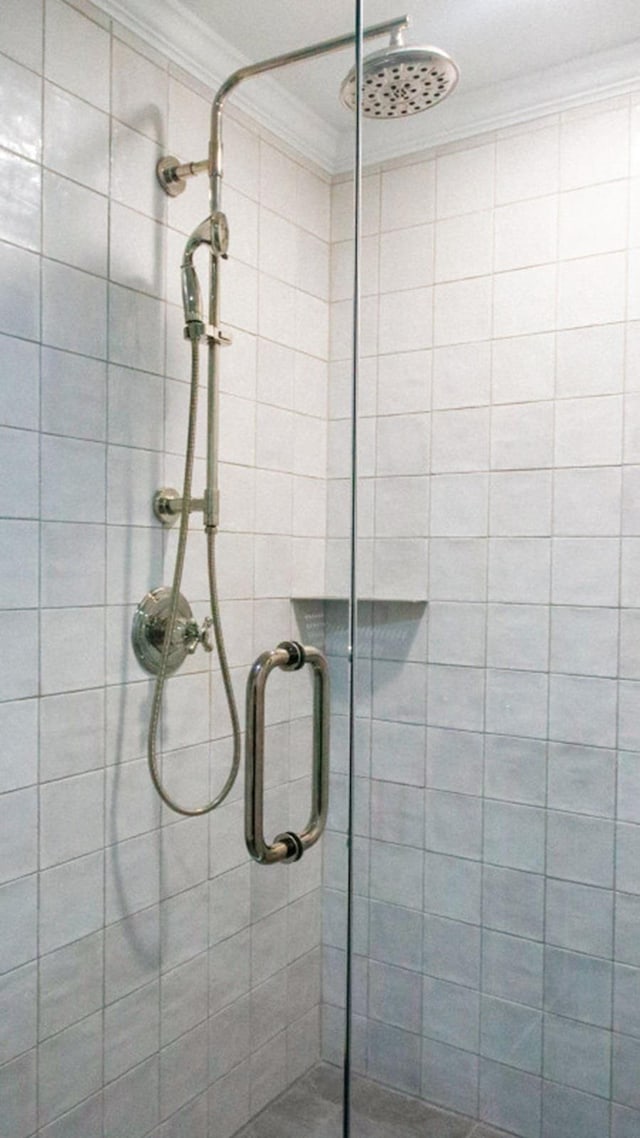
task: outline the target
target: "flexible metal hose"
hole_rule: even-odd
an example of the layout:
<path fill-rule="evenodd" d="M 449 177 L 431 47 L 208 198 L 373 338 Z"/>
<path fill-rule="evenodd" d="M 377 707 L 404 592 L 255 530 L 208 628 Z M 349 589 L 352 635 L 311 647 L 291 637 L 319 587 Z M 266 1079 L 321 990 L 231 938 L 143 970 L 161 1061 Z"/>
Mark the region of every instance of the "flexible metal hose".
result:
<path fill-rule="evenodd" d="M 220 793 L 200 807 L 184 807 L 165 790 L 158 767 L 157 741 L 164 689 L 168 673 L 168 660 L 177 619 L 188 534 L 195 446 L 199 379 L 199 344 L 197 339 L 191 339 L 191 380 L 188 430 L 177 553 L 170 597 L 169 614 L 165 630 L 160 663 L 153 696 L 149 728 L 147 753 L 149 770 L 155 788 L 165 804 L 177 813 L 188 816 L 197 816 L 210 812 L 223 802 L 234 784 L 239 768 L 241 753 L 240 724 L 231 679 L 220 616 L 215 563 L 215 530 L 207 529 L 207 551 L 209 590 L 215 640 L 231 722 L 233 741 L 233 755 L 229 774 Z"/>

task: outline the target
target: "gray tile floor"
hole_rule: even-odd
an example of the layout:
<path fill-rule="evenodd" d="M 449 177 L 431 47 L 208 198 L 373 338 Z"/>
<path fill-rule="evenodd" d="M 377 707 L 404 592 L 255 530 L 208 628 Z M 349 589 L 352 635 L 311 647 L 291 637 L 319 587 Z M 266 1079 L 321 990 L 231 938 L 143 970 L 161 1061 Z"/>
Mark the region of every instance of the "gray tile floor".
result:
<path fill-rule="evenodd" d="M 468 1118 L 432 1107 L 421 1101 L 388 1089 L 367 1079 L 356 1077 L 353 1084 L 352 1138 L 515 1138 L 502 1131 L 493 1130 Z M 235 1138 L 342 1138 L 342 1075 L 337 1069 L 321 1063 L 309 1072 L 266 1108 L 250 1123 L 236 1134 Z"/>

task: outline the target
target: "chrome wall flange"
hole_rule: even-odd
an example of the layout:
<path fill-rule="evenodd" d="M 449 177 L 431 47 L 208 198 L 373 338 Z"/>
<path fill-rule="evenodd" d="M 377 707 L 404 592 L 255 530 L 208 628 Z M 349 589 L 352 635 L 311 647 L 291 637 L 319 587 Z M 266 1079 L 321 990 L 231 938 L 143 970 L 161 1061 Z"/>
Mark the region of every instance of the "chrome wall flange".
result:
<path fill-rule="evenodd" d="M 171 588 L 162 586 L 147 593 L 140 603 L 133 619 L 132 630 L 132 643 L 138 661 L 145 670 L 154 675 L 159 673 L 170 608 Z M 167 661 L 167 673 L 171 674 L 177 670 L 185 660 L 186 656 L 194 651 L 200 641 L 200 631 L 193 617 L 191 606 L 184 596 L 180 593 L 176 620 Z"/>
<path fill-rule="evenodd" d="M 160 185 L 167 195 L 174 197 L 179 196 L 186 188 L 187 183 L 185 178 L 180 176 L 177 171 L 180 164 L 178 159 L 174 156 L 166 156 L 159 159 L 156 165 L 156 174 Z"/>
<path fill-rule="evenodd" d="M 177 489 L 164 487 L 156 491 L 153 498 L 153 510 L 156 517 L 163 525 L 168 527 L 173 525 L 177 522 L 180 510 L 181 496 Z"/>

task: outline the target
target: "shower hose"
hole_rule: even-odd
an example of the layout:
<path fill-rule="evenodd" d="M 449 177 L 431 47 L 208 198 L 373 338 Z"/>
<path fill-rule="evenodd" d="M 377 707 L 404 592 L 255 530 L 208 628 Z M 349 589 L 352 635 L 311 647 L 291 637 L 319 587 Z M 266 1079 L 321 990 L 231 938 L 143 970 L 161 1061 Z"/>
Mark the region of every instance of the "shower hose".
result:
<path fill-rule="evenodd" d="M 212 528 L 206 528 L 208 577 L 212 622 L 216 646 L 231 724 L 233 740 L 233 751 L 230 770 L 226 780 L 220 791 L 202 806 L 188 807 L 181 805 L 166 790 L 159 770 L 158 741 L 163 695 L 168 673 L 168 661 L 176 626 L 188 534 L 195 446 L 199 379 L 199 341 L 191 338 L 191 379 L 188 429 L 177 553 L 170 597 L 169 611 L 152 702 L 147 751 L 149 770 L 155 788 L 166 805 L 179 814 L 193 816 L 206 814 L 221 804 L 229 793 L 236 779 L 241 758 L 240 723 L 230 674 L 219 608 L 215 553 L 216 530 Z"/>

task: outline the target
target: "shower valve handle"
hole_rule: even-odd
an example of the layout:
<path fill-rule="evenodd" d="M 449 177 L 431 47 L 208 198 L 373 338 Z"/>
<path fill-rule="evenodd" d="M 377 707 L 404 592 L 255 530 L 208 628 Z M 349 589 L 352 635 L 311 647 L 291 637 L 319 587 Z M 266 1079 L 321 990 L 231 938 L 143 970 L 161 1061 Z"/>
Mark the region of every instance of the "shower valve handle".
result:
<path fill-rule="evenodd" d="M 200 644 L 208 654 L 214 651 L 214 641 L 212 633 L 213 621 L 212 617 L 206 616 L 200 628 L 196 620 L 187 621 L 183 626 L 183 639 L 188 653 L 193 655 Z"/>

